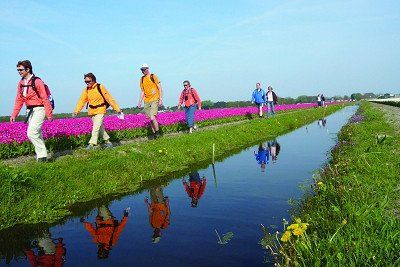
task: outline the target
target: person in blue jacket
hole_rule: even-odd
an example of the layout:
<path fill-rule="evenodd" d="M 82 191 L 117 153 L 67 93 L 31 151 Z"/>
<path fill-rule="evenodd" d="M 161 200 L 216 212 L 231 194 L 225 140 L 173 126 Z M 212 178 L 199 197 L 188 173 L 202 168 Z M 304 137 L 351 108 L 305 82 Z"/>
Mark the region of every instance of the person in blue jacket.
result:
<path fill-rule="evenodd" d="M 265 102 L 265 91 L 261 88 L 261 84 L 260 83 L 256 83 L 256 89 L 253 91 L 252 96 L 252 100 L 251 100 L 254 105 L 254 103 L 257 105 L 259 114 L 259 118 L 263 116 L 263 106 Z"/>
<path fill-rule="evenodd" d="M 267 148 L 266 148 L 264 144 L 260 143 L 258 150 L 258 152 L 254 151 L 254 153 L 257 163 L 260 164 L 261 168 L 261 171 L 264 172 L 267 164 L 269 163 L 269 152 Z"/>

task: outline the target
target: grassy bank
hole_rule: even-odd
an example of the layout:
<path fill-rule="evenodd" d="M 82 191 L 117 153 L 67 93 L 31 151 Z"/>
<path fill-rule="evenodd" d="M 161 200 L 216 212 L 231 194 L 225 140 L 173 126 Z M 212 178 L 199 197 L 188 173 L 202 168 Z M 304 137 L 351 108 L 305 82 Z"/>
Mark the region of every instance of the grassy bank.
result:
<path fill-rule="evenodd" d="M 216 144 L 216 158 L 219 159 L 255 143 L 269 139 L 292 130 L 338 110 L 344 106 L 335 105 L 322 109 L 301 110 L 283 114 L 272 119 L 259 119 L 249 120 L 237 125 L 228 125 L 213 129 L 207 129 L 191 135 L 169 136 L 153 141 L 126 145 L 110 150 L 105 150 L 90 152 L 80 150 L 55 162 L 46 164 L 28 164 L 12 167 L 0 166 L 0 230 L 21 223 L 51 222 L 59 219 L 69 214 L 68 208 L 74 204 L 112 195 L 135 191 L 140 189 L 144 182 L 156 179 L 172 178 L 178 172 L 185 172 L 196 167 L 200 164 L 209 164 L 212 156 L 212 144 Z"/>
<path fill-rule="evenodd" d="M 341 131 L 339 135 L 339 141 L 332 151 L 332 159 L 330 163 L 315 180 L 314 190 L 315 194 L 307 196 L 300 204 L 296 215 L 297 221 L 287 228 L 284 234 L 272 238 L 272 248 L 280 253 L 279 261 L 285 266 L 400 266 L 400 220 L 399 216 L 400 164 L 399 150 L 400 138 L 395 132 L 392 125 L 386 122 L 382 112 L 372 107 L 370 103 L 362 103 L 359 111 Z"/>

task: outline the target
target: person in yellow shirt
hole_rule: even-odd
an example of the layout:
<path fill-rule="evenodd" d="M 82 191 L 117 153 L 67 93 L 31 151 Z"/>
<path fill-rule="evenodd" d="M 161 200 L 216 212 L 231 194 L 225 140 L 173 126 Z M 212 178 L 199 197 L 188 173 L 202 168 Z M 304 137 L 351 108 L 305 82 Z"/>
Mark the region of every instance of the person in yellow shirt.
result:
<path fill-rule="evenodd" d="M 146 115 L 151 121 L 151 128 L 155 138 L 159 137 L 160 135 L 158 121 L 157 122 L 158 107 L 162 106 L 163 102 L 162 101 L 162 88 L 160 82 L 158 78 L 155 74 L 150 73 L 148 64 L 141 64 L 141 70 L 143 74 L 140 80 L 140 84 L 141 92 L 138 107 L 141 108 L 144 99 L 144 110 Z"/>
<path fill-rule="evenodd" d="M 110 106 L 117 112 L 121 115 L 123 113 L 114 99 L 110 94 L 103 84 L 96 83 L 96 76 L 92 73 L 88 73 L 84 75 L 84 81 L 87 86 L 83 89 L 82 93 L 73 113 L 73 116 L 75 116 L 81 111 L 85 104 L 88 109 L 88 114 L 91 118 L 93 122 L 93 125 L 91 137 L 89 141 L 89 144 L 86 149 L 90 150 L 94 149 L 98 147 L 98 138 L 101 137 L 105 143 L 105 147 L 110 149 L 113 145 L 109 140 L 110 138 L 104 128 L 103 122 L 106 111 L 109 106 Z"/>

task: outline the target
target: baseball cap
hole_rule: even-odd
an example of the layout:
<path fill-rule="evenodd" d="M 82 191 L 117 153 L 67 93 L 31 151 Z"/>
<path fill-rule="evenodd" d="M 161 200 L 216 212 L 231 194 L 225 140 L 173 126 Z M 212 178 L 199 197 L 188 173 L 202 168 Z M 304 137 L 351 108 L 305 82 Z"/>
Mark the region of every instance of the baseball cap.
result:
<path fill-rule="evenodd" d="M 144 69 L 149 68 L 149 65 L 145 63 L 141 65 L 140 69 Z"/>

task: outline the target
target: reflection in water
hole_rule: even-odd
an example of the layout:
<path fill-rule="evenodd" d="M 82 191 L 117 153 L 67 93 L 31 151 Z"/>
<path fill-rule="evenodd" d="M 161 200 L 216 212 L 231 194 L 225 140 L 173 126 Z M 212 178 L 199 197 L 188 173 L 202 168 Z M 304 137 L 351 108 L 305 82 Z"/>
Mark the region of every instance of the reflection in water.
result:
<path fill-rule="evenodd" d="M 147 206 L 149 215 L 150 225 L 154 230 L 152 238 L 152 243 L 158 243 L 161 238 L 161 229 L 165 229 L 169 226 L 170 222 L 170 212 L 169 201 L 168 197 L 163 195 L 163 190 L 162 186 L 158 186 L 149 190 L 150 194 L 151 204 L 146 196 L 145 201 Z"/>
<path fill-rule="evenodd" d="M 326 126 L 326 122 L 327 122 L 326 118 L 321 118 L 323 119 L 319 119 L 317 123 L 319 127 L 325 127 Z"/>
<path fill-rule="evenodd" d="M 51 235 L 48 229 L 43 233 L 43 235 L 33 240 L 31 243 L 30 249 L 25 250 L 25 254 L 31 266 L 63 266 L 65 259 L 66 252 L 65 245 L 62 238 L 55 239 L 51 238 Z M 35 250 L 38 250 L 36 255 Z"/>
<path fill-rule="evenodd" d="M 108 207 L 104 206 L 98 207 L 98 214 L 95 221 L 94 226 L 90 223 L 85 221 L 82 217 L 80 222 L 83 222 L 86 228 L 93 237 L 93 242 L 98 244 L 98 248 L 97 255 L 98 259 L 105 259 L 109 257 L 109 253 L 112 248 L 117 242 L 119 237 L 127 222 L 128 217 L 129 213 L 129 207 L 123 211 L 123 217 L 120 223 L 112 214 Z"/>
<path fill-rule="evenodd" d="M 279 143 L 278 143 L 276 139 L 275 139 L 271 141 L 268 141 L 268 146 L 272 160 L 273 163 L 275 163 L 277 159 L 277 157 L 280 152 L 281 147 Z"/>
<path fill-rule="evenodd" d="M 189 184 L 183 177 L 183 184 L 188 195 L 191 199 L 191 207 L 197 207 L 198 203 L 198 201 L 202 196 L 205 190 L 207 181 L 205 177 L 201 178 L 200 177 L 199 173 L 196 171 L 192 171 L 194 172 L 189 173 Z"/>
<path fill-rule="evenodd" d="M 258 152 L 254 152 L 255 157 L 258 164 L 260 165 L 262 173 L 263 172 L 265 172 L 266 164 L 270 163 L 269 162 L 269 151 L 263 143 L 260 143 L 258 150 Z"/>

